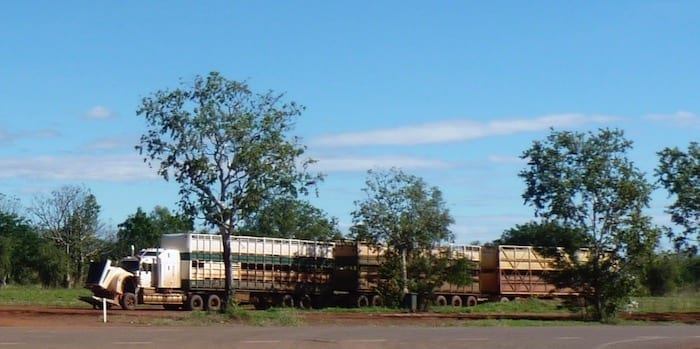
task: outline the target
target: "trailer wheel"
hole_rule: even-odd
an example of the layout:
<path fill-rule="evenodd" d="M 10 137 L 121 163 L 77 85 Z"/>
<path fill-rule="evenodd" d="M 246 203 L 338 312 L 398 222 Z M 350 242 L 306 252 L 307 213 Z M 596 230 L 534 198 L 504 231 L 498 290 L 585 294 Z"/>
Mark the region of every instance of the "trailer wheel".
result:
<path fill-rule="evenodd" d="M 197 294 L 193 294 L 189 297 L 188 302 L 188 309 L 194 311 L 199 311 L 203 310 L 204 306 L 204 302 L 202 297 Z"/>
<path fill-rule="evenodd" d="M 289 294 L 286 294 L 282 297 L 281 304 L 284 307 L 286 307 L 290 308 L 294 307 L 294 300 L 293 296 Z"/>
<path fill-rule="evenodd" d="M 298 307 L 301 309 L 311 309 L 312 307 L 312 301 L 311 297 L 307 294 L 303 294 L 299 296 L 298 301 Z"/>
<path fill-rule="evenodd" d="M 448 304 L 446 297 L 442 295 L 440 295 L 436 297 L 435 303 L 439 306 L 447 306 Z"/>
<path fill-rule="evenodd" d="M 211 311 L 216 311 L 220 310 L 221 306 L 221 300 L 219 296 L 215 294 L 210 294 L 207 299 L 206 310 Z"/>
<path fill-rule="evenodd" d="M 454 307 L 461 307 L 462 305 L 462 300 L 460 296 L 459 296 L 456 295 L 451 298 L 451 305 Z"/>
<path fill-rule="evenodd" d="M 377 307 L 381 307 L 384 305 L 383 298 L 383 297 L 379 295 L 375 295 L 373 296 L 372 297 L 372 306 Z"/>
<path fill-rule="evenodd" d="M 474 296 L 468 296 L 467 299 L 467 306 L 470 307 L 476 306 L 478 303 L 478 301 L 476 297 Z"/>
<path fill-rule="evenodd" d="M 507 303 L 511 300 L 507 297 L 504 296 L 500 298 L 500 302 L 503 303 Z"/>
<path fill-rule="evenodd" d="M 137 301 L 135 293 L 127 292 L 122 295 L 120 304 L 124 310 L 134 310 L 136 306 Z"/>
<path fill-rule="evenodd" d="M 258 299 L 254 304 L 254 308 L 257 310 L 266 310 L 270 308 L 271 304 L 267 300 L 262 298 L 258 298 Z"/>
<path fill-rule="evenodd" d="M 369 305 L 369 299 L 364 295 L 360 295 L 357 297 L 356 304 L 358 308 L 361 308 L 368 307 Z"/>

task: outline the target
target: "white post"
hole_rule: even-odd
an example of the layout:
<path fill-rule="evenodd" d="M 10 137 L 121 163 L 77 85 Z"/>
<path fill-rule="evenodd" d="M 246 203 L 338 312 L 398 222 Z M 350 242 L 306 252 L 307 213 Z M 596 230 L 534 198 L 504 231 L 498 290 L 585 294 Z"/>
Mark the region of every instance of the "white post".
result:
<path fill-rule="evenodd" d="M 107 321 L 107 311 L 106 298 L 102 298 L 102 302 L 103 316 L 103 323 L 106 323 Z"/>

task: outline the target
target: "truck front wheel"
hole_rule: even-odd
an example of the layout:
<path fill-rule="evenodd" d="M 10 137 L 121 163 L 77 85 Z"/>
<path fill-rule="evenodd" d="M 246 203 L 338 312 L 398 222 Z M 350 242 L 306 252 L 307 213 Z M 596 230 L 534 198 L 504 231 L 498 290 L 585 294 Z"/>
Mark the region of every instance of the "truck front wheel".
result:
<path fill-rule="evenodd" d="M 135 308 L 137 303 L 137 299 L 135 294 L 130 292 L 127 292 L 122 295 L 120 304 L 124 310 L 134 310 Z"/>

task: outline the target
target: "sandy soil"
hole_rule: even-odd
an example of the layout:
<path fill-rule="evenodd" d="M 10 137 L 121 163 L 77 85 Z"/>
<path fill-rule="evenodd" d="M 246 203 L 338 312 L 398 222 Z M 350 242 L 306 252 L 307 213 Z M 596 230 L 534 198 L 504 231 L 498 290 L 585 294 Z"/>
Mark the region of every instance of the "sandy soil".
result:
<path fill-rule="evenodd" d="M 361 326 L 359 325 L 384 326 L 413 325 L 428 326 L 441 326 L 462 323 L 471 319 L 523 319 L 546 320 L 561 320 L 574 319 L 572 315 L 564 314 L 459 314 L 405 313 L 383 314 L 353 313 L 326 313 L 325 312 L 302 312 L 302 323 L 309 326 L 318 325 Z M 23 306 L 1 306 L 0 311 L 0 327 L 80 327 L 103 326 L 102 319 L 102 311 L 88 308 L 54 308 Z M 141 309 L 133 311 L 127 311 L 116 309 L 109 309 L 108 314 L 109 324 L 115 326 L 132 326 L 136 324 L 156 323 L 160 319 L 181 319 L 189 316 L 187 311 L 168 311 L 160 309 Z M 700 313 L 638 314 L 621 314 L 620 318 L 634 320 L 659 321 L 672 321 L 693 324 L 700 324 Z"/>

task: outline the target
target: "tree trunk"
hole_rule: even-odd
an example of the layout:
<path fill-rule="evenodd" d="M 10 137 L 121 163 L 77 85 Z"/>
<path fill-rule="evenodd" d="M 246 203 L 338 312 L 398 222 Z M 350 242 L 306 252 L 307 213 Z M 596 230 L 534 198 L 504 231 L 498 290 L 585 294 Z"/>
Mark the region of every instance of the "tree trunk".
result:
<path fill-rule="evenodd" d="M 402 249 L 401 254 L 401 259 L 402 277 L 402 281 L 403 293 L 406 294 L 408 293 L 407 281 L 407 277 L 406 256 L 406 249 Z"/>
<path fill-rule="evenodd" d="M 66 244 L 66 257 L 67 255 L 66 262 L 66 269 L 64 281 L 64 288 L 71 288 L 71 282 L 72 282 L 71 278 L 70 261 L 71 261 L 70 254 L 70 244 Z"/>
<path fill-rule="evenodd" d="M 225 290 L 223 303 L 221 307 L 222 311 L 226 311 L 231 303 L 233 292 L 231 254 L 230 242 L 231 234 L 228 229 L 222 228 L 221 233 L 222 237 L 223 251 L 223 258 L 225 269 Z"/>

